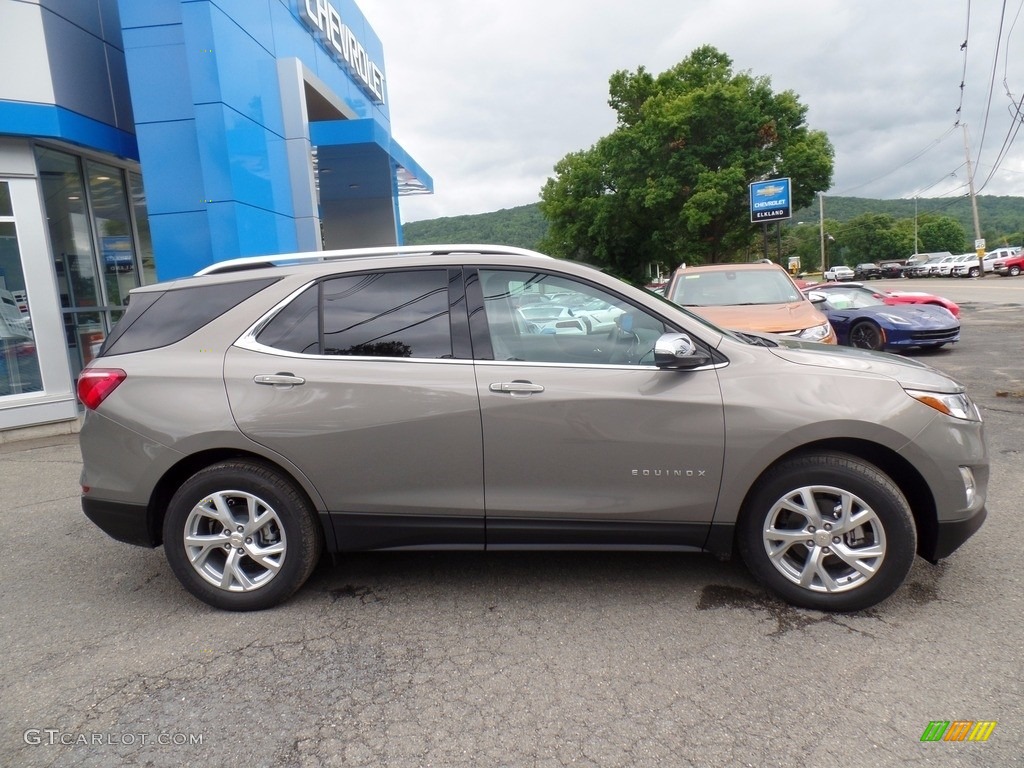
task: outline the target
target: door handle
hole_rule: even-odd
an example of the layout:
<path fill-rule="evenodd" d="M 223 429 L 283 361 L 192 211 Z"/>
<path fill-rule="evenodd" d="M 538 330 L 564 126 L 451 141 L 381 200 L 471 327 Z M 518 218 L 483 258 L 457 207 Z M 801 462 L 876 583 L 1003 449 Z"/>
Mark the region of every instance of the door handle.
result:
<path fill-rule="evenodd" d="M 284 388 L 288 388 L 292 386 L 304 384 L 305 379 L 286 372 L 274 374 L 259 374 L 254 376 L 253 380 L 256 384 L 269 385 Z"/>
<path fill-rule="evenodd" d="M 527 381 L 513 381 L 511 382 L 499 382 L 490 384 L 489 390 L 498 393 L 507 393 L 514 397 L 519 397 L 528 396 L 534 393 L 543 392 L 545 388 L 541 385 L 532 383 Z"/>

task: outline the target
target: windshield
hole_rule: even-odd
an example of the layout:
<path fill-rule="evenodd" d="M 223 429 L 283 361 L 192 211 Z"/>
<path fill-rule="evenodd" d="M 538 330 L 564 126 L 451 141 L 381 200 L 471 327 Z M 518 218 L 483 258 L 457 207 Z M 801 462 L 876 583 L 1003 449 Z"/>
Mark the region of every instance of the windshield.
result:
<path fill-rule="evenodd" d="M 522 307 L 519 308 L 519 312 L 525 317 L 529 319 L 540 319 L 553 317 L 557 317 L 565 312 L 565 308 L 561 306 L 549 304 L 541 304 Z"/>
<path fill-rule="evenodd" d="M 875 296 L 871 291 L 852 288 L 847 289 L 835 289 L 816 292 L 825 298 L 825 307 L 832 310 L 853 309 L 875 306 L 884 305 L 885 301 Z"/>
<path fill-rule="evenodd" d="M 784 272 L 774 269 L 729 270 L 698 272 L 684 273 L 672 284 L 672 295 L 667 298 L 682 306 L 689 307 L 784 304 L 803 300 L 798 289 Z"/>

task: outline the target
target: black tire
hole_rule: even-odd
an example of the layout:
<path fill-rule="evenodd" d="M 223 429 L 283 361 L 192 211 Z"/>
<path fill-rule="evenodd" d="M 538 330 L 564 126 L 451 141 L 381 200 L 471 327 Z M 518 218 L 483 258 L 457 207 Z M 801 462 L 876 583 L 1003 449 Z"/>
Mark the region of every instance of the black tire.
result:
<path fill-rule="evenodd" d="M 882 330 L 875 322 L 864 320 L 856 323 L 851 327 L 848 337 L 849 345 L 855 347 L 865 349 L 880 350 L 884 349 L 885 343 L 885 338 Z"/>
<path fill-rule="evenodd" d="M 850 455 L 828 452 L 785 460 L 768 471 L 757 484 L 746 501 L 738 522 L 737 541 L 743 560 L 756 579 L 785 600 L 800 607 L 839 612 L 863 610 L 884 601 L 903 583 L 915 556 L 917 536 L 909 504 L 894 483 L 877 468 Z M 850 522 L 856 514 L 858 525 Z"/>
<path fill-rule="evenodd" d="M 260 610 L 272 607 L 288 599 L 303 585 L 318 562 L 323 547 L 321 527 L 307 498 L 287 479 L 269 467 L 254 461 L 231 460 L 208 466 L 185 481 L 171 499 L 163 524 L 164 549 L 169 565 L 183 586 L 200 600 L 220 609 L 241 611 Z"/>
<path fill-rule="evenodd" d="M 1021 271 L 1019 266 L 1015 265 L 1010 267 L 1008 271 L 1010 276 L 1018 276 Z"/>
<path fill-rule="evenodd" d="M 980 269 L 977 267 L 971 267 L 968 274 L 972 278 L 977 278 L 980 274 Z"/>

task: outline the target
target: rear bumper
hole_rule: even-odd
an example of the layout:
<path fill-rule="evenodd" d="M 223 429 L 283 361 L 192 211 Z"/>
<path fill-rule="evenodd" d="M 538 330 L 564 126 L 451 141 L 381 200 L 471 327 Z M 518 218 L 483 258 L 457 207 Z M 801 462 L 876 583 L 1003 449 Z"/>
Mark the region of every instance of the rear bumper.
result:
<path fill-rule="evenodd" d="M 81 500 L 83 512 L 95 524 L 108 535 L 119 541 L 139 546 L 154 548 L 161 543 L 160 531 L 153 530 L 154 526 L 145 506 L 132 504 L 99 500 L 83 496 Z"/>

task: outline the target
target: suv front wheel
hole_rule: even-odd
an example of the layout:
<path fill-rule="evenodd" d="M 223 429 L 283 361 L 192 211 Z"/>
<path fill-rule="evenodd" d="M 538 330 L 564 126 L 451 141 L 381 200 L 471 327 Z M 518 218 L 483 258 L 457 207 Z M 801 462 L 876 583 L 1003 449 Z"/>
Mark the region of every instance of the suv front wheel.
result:
<path fill-rule="evenodd" d="M 901 585 L 911 567 L 916 549 L 916 531 L 910 507 L 900 490 L 878 468 L 846 454 L 824 453 L 786 460 L 767 472 L 748 498 L 739 520 L 738 545 L 745 563 L 759 581 L 791 603 L 803 607 L 829 611 L 856 611 L 882 602 Z"/>
<path fill-rule="evenodd" d="M 322 538 L 312 506 L 292 483 L 267 466 L 251 461 L 233 460 L 212 465 L 191 476 L 172 497 L 164 520 L 163 535 L 166 557 L 177 578 L 196 598 L 225 610 L 258 610 L 272 607 L 287 599 L 306 581 L 318 561 L 322 547 Z"/>

